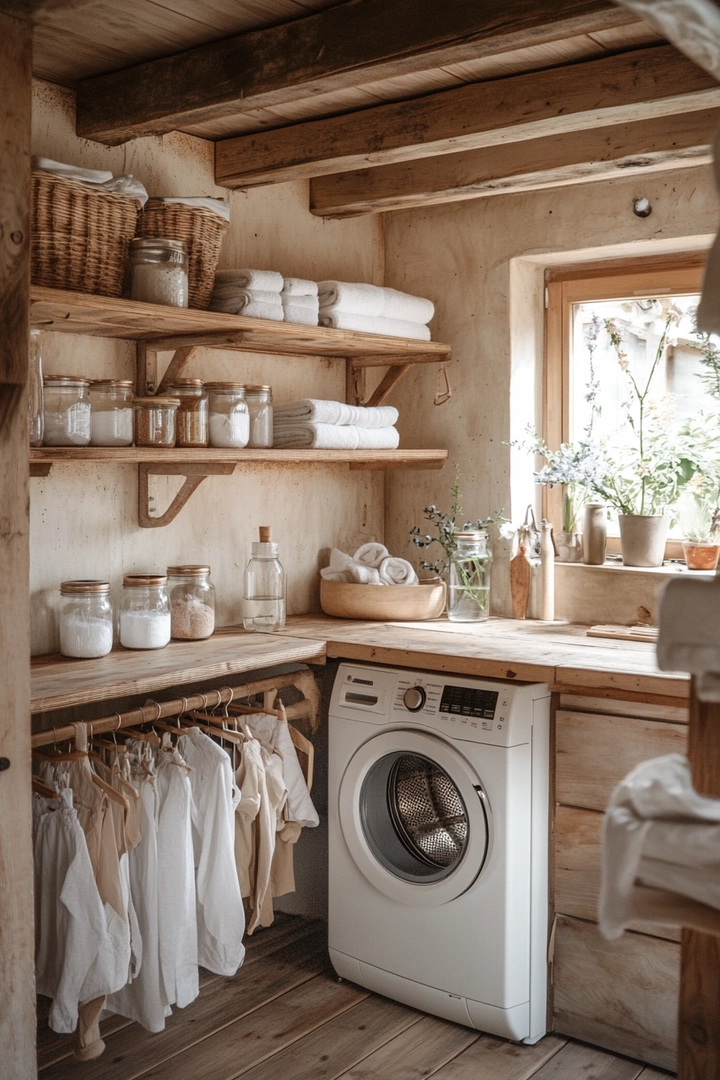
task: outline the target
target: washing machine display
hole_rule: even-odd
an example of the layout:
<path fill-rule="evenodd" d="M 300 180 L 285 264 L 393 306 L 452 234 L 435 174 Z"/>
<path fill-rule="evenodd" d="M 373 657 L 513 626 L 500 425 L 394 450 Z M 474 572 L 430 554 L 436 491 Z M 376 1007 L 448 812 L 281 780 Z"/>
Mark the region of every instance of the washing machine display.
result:
<path fill-rule="evenodd" d="M 331 961 L 339 974 L 387 996 L 474 1028 L 521 1041 L 534 1042 L 545 1034 L 547 981 L 547 922 L 549 694 L 546 686 L 516 686 L 485 680 L 341 663 L 335 681 L 329 716 L 330 769 L 329 936 Z"/>

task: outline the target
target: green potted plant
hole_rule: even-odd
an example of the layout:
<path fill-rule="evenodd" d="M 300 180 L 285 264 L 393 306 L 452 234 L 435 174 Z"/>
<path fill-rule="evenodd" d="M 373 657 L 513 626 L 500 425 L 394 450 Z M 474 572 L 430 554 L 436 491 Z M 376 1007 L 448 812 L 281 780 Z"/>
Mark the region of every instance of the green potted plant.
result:
<path fill-rule="evenodd" d="M 684 537 L 682 545 L 686 564 L 690 570 L 716 570 L 720 556 L 720 524 L 719 491 L 716 483 L 709 482 L 707 477 L 698 474 L 689 484 L 679 499 L 678 507 L 679 519 Z"/>

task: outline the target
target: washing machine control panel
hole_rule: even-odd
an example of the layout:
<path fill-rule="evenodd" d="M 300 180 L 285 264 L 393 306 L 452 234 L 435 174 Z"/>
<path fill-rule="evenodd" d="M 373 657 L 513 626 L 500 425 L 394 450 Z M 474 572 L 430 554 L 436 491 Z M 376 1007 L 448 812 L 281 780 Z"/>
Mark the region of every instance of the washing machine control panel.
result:
<path fill-rule="evenodd" d="M 512 693 L 500 684 L 497 690 L 490 684 L 481 684 L 476 680 L 463 680 L 440 682 L 429 676 L 418 678 L 414 673 L 406 677 L 400 673 L 397 680 L 392 706 L 393 717 L 411 712 L 416 720 L 425 721 L 457 738 L 505 743 Z"/>

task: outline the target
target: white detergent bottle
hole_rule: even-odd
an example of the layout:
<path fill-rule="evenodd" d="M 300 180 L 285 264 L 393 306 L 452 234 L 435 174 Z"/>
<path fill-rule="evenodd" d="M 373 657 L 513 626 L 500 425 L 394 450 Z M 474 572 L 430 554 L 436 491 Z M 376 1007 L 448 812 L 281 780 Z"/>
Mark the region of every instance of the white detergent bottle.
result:
<path fill-rule="evenodd" d="M 269 633 L 283 628 L 286 620 L 286 581 L 285 572 L 278 558 L 278 544 L 270 541 L 270 527 L 260 526 L 259 531 L 260 541 L 252 543 L 252 554 L 244 573 L 243 625 L 246 630 Z"/>

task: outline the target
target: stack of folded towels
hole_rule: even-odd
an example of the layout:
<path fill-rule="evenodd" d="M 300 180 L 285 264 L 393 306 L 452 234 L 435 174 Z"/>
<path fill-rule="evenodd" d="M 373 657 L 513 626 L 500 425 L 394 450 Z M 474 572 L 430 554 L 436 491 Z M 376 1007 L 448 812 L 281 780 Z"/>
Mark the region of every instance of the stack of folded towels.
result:
<path fill-rule="evenodd" d="M 390 556 L 387 547 L 377 542 L 370 542 L 363 545 L 351 556 L 336 548 L 332 548 L 329 566 L 320 571 L 322 579 L 330 581 L 382 585 L 398 585 L 409 586 L 418 584 L 417 574 L 409 562 L 401 558 Z"/>
<path fill-rule="evenodd" d="M 284 321 L 283 303 L 281 297 L 284 281 L 283 276 L 278 272 L 267 270 L 243 269 L 229 269 L 216 272 L 213 291 L 210 302 L 210 309 L 226 313 L 279 321 Z"/>
<path fill-rule="evenodd" d="M 275 407 L 273 422 L 273 445 L 278 448 L 355 449 L 396 449 L 399 444 L 399 433 L 394 426 L 398 418 L 398 410 L 392 406 L 355 406 L 336 401 L 319 399 L 302 399 Z"/>
<path fill-rule="evenodd" d="M 434 314 L 434 305 L 432 301 L 395 290 L 364 283 L 351 283 L 331 280 L 318 282 L 319 298 L 319 325 L 354 331 L 362 331 L 429 341 L 431 336 L 428 325 Z"/>
<path fill-rule="evenodd" d="M 284 278 L 281 294 L 281 299 L 285 321 L 313 326 L 318 326 L 319 313 L 318 286 L 316 282 L 304 279 L 294 278 Z"/>

